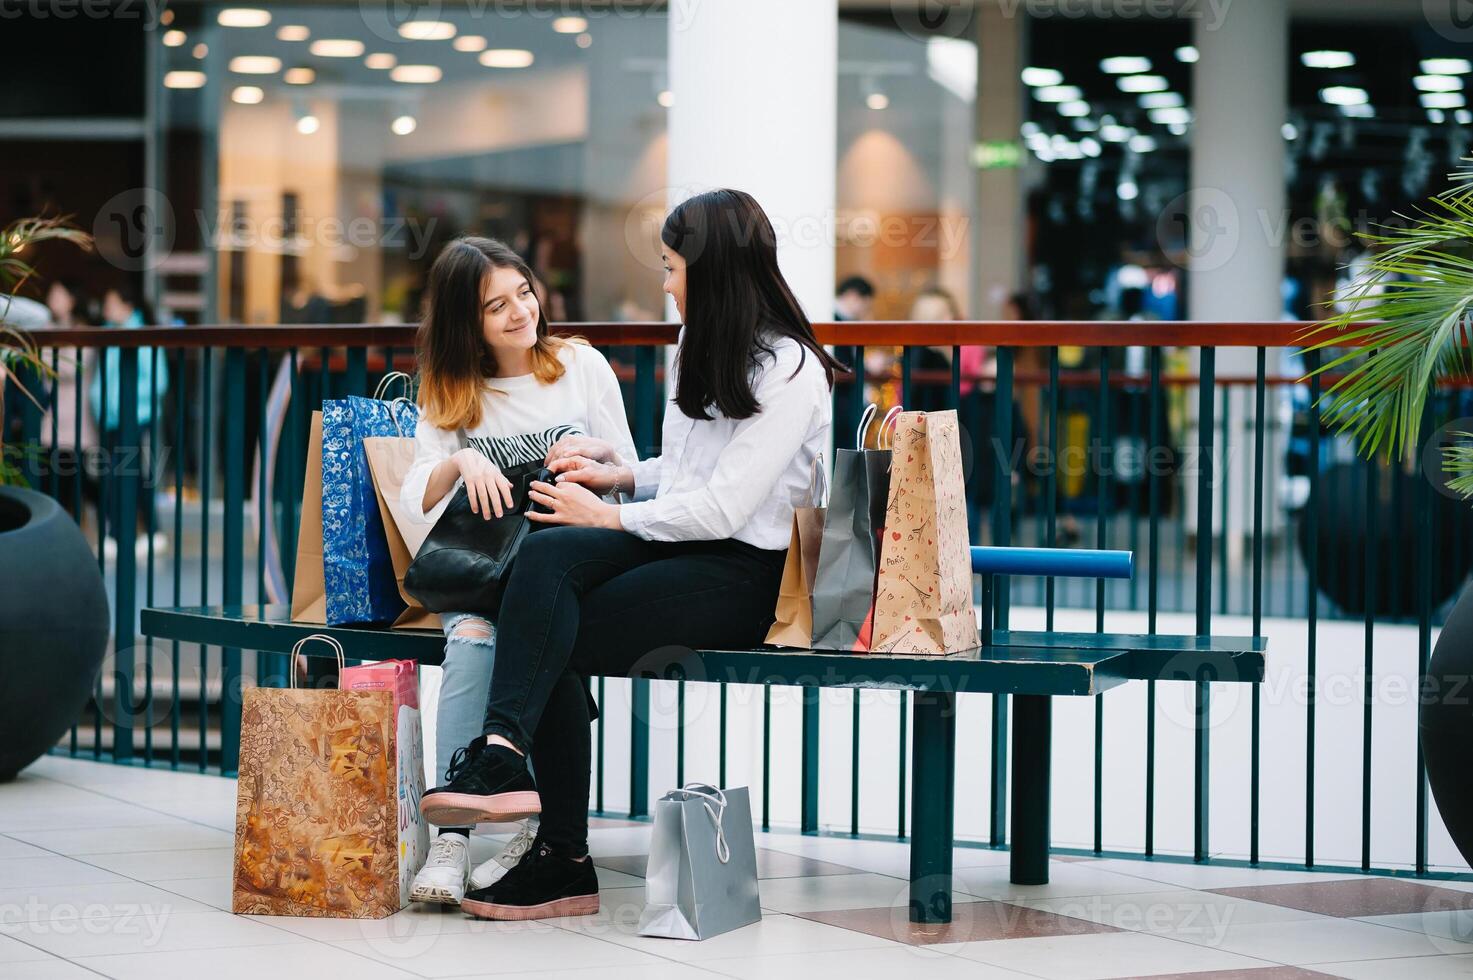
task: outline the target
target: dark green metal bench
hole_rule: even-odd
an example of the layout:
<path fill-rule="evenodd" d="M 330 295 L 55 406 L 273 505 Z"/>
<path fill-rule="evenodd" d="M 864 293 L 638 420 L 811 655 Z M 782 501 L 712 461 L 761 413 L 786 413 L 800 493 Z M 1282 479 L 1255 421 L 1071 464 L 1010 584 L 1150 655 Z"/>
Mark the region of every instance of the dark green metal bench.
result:
<path fill-rule="evenodd" d="M 1134 679 L 1257 683 L 1263 679 L 1266 640 L 1255 638 L 1012 631 L 992 628 L 984 615 L 982 648 L 945 657 L 877 655 L 821 651 L 766 650 L 696 651 L 665 648 L 635 667 L 632 677 L 754 684 L 893 689 L 913 691 L 912 812 L 910 919 L 916 922 L 946 922 L 951 920 L 956 694 L 981 692 L 1012 695 L 1011 881 L 1027 885 L 1047 883 L 1050 799 L 1051 699 L 1055 696 L 1094 696 Z M 140 620 L 143 634 L 159 639 L 286 654 L 301 637 L 323 632 L 340 640 L 348 657 L 367 660 L 403 658 L 434 666 L 443 660 L 443 636 L 436 631 L 393 631 L 379 627 L 327 627 L 291 622 L 286 605 L 144 609 Z M 804 829 L 816 829 L 816 740 L 804 749 Z M 648 771 L 634 773 L 636 787 L 648 781 Z"/>

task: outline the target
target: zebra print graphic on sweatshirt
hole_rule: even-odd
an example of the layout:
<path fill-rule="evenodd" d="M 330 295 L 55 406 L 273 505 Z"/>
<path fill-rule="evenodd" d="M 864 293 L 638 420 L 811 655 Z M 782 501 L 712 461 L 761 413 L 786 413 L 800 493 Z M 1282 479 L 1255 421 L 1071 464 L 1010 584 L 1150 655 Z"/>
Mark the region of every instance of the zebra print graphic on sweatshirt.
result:
<path fill-rule="evenodd" d="M 553 444 L 564 436 L 585 434 L 579 426 L 566 424 L 537 432 L 505 437 L 468 437 L 468 442 L 502 470 L 534 461 L 542 461 Z"/>

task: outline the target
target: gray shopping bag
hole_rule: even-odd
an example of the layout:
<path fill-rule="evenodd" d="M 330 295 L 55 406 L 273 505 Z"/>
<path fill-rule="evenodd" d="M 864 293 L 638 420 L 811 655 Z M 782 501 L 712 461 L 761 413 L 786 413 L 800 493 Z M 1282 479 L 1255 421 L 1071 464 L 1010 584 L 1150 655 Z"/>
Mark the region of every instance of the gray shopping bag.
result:
<path fill-rule="evenodd" d="M 856 435 L 857 450 L 836 450 L 834 471 L 819 550 L 819 559 L 812 590 L 812 647 L 816 649 L 868 651 L 875 590 L 887 504 L 891 455 L 887 438 L 888 428 L 900 408 L 893 408 L 881 424 L 880 449 L 864 449 L 865 435 L 876 408 L 868 406 Z"/>
<path fill-rule="evenodd" d="M 646 878 L 646 904 L 639 923 L 639 935 L 681 939 L 704 940 L 761 920 L 754 840 L 747 788 L 722 790 L 703 784 L 688 784 L 684 789 L 671 790 L 657 801 Z"/>

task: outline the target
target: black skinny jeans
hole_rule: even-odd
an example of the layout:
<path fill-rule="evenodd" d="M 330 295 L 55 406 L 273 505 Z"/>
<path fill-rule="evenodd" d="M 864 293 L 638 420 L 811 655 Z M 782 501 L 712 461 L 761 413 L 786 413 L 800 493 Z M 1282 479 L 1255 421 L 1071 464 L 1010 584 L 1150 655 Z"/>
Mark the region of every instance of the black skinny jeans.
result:
<path fill-rule="evenodd" d="M 540 530 L 524 539 L 505 591 L 497 625 L 496 648 L 484 733 L 502 736 L 531 757 L 542 805 L 540 832 L 546 843 L 575 856 L 586 853 L 591 762 L 589 674 L 623 676 L 650 652 L 673 646 L 695 649 L 750 648 L 760 645 L 771 625 L 786 552 L 765 550 L 737 541 L 651 542 L 621 531 L 578 527 L 553 527 Z"/>

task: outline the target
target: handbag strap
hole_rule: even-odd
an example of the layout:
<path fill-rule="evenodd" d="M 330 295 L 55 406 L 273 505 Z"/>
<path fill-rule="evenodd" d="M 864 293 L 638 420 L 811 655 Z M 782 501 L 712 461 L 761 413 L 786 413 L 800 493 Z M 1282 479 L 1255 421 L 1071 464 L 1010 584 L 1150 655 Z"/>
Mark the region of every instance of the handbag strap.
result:
<path fill-rule="evenodd" d="M 730 861 L 730 851 L 725 836 L 722 820 L 727 803 L 724 793 L 720 789 L 707 784 L 691 783 L 676 792 L 682 794 L 687 798 L 701 799 L 704 809 L 713 822 L 716 838 L 716 853 L 720 863 L 725 864 Z"/>
<path fill-rule="evenodd" d="M 346 667 L 344 650 L 339 641 L 332 636 L 316 633 L 304 637 L 295 643 L 292 649 L 292 662 L 289 669 L 290 688 L 294 690 L 297 688 L 297 682 L 296 659 L 304 645 L 313 641 L 320 641 L 328 644 L 333 648 L 339 668 L 340 673 Z"/>

